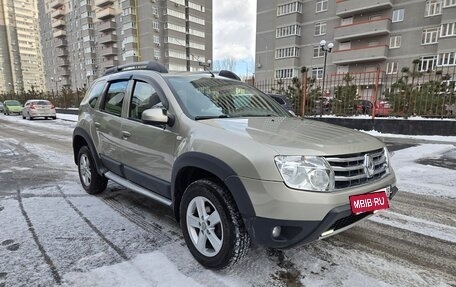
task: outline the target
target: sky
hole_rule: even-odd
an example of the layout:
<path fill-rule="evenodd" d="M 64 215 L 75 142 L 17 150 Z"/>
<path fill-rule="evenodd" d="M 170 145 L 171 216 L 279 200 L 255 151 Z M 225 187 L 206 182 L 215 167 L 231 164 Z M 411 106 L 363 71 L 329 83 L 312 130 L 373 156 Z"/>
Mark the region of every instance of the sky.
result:
<path fill-rule="evenodd" d="M 235 58 L 237 63 L 235 70 L 241 77 L 245 76 L 247 72 L 250 76 L 254 71 L 254 66 L 256 22 L 256 4 L 257 0 L 219 0 L 213 2 L 213 60 L 216 61 L 231 57 Z"/>

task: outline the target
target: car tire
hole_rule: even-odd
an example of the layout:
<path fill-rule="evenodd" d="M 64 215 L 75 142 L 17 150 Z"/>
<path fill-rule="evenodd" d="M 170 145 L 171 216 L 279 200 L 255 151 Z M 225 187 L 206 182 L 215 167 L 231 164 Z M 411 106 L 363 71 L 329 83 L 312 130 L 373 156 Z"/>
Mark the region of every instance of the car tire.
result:
<path fill-rule="evenodd" d="M 98 174 L 97 172 L 92 154 L 87 146 L 83 146 L 79 151 L 78 156 L 78 170 L 80 181 L 83 187 L 87 193 L 92 194 L 98 194 L 102 192 L 106 189 L 107 183 L 107 179 L 103 176 Z"/>
<path fill-rule="evenodd" d="M 250 238 L 245 228 L 244 224 L 231 195 L 225 187 L 211 180 L 203 179 L 191 183 L 186 189 L 182 197 L 180 205 L 180 217 L 181 227 L 187 245 L 194 258 L 202 265 L 208 268 L 215 269 L 222 269 L 232 265 L 246 256 L 250 246 Z M 213 223 L 210 219 L 214 219 Z M 201 241 L 201 245 L 197 243 Z"/>
<path fill-rule="evenodd" d="M 26 118 L 22 113 L 22 119 L 26 119 Z"/>

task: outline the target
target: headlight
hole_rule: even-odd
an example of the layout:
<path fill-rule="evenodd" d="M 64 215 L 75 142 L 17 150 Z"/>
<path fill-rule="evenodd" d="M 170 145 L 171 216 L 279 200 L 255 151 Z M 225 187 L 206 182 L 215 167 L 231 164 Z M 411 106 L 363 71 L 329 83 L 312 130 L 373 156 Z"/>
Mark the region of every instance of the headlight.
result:
<path fill-rule="evenodd" d="M 275 163 L 286 185 L 291 188 L 314 191 L 330 191 L 334 190 L 335 179 L 334 174 L 328 163 L 324 158 L 313 156 L 275 156 Z"/>

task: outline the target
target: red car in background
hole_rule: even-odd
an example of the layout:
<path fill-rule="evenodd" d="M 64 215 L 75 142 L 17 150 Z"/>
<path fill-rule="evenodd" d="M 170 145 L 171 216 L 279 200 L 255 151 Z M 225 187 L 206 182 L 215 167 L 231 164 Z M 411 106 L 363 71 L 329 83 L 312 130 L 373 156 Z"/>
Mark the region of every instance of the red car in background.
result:
<path fill-rule="evenodd" d="M 374 112 L 375 116 L 390 116 L 391 112 L 392 112 L 392 108 L 389 102 L 384 101 L 380 101 L 375 103 Z"/>

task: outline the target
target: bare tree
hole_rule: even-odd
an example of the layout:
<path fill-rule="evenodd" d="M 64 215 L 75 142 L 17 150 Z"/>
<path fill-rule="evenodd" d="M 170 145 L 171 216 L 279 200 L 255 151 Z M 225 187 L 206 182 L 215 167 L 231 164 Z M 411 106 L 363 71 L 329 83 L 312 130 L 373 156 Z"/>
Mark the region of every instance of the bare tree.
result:
<path fill-rule="evenodd" d="M 223 58 L 225 59 L 214 61 L 213 66 L 213 70 L 217 71 L 222 70 L 226 70 L 233 71 L 237 63 L 237 61 L 234 57 L 230 56 L 228 57 Z"/>

